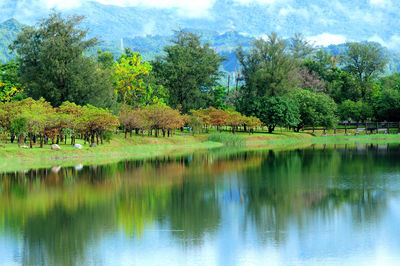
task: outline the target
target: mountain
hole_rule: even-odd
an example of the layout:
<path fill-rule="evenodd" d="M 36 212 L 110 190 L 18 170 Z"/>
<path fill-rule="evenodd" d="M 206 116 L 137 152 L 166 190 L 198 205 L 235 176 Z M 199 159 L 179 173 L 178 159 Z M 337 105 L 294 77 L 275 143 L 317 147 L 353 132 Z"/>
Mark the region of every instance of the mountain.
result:
<path fill-rule="evenodd" d="M 276 31 L 281 36 L 290 36 L 296 32 L 300 32 L 307 36 L 322 36 L 321 38 L 335 38 L 339 36 L 347 36 L 345 38 L 336 40 L 337 44 L 324 47 L 335 55 L 341 52 L 346 46 L 339 41 L 343 42 L 347 39 L 360 41 L 367 40 L 377 41 L 382 44 L 388 43 L 386 51 L 390 59 L 387 73 L 400 72 L 400 57 L 397 47 L 390 44 L 396 40 L 397 33 L 393 31 L 400 23 L 394 12 L 400 9 L 396 6 L 389 11 L 383 11 L 379 9 L 369 9 L 365 0 L 353 0 L 353 10 L 348 9 L 349 5 L 338 1 L 330 1 L 324 0 L 314 1 L 286 0 L 282 1 L 262 0 L 253 1 L 246 0 L 247 4 L 241 4 L 244 0 L 215 0 L 214 4 L 207 10 L 206 15 L 196 16 L 182 14 L 182 10 L 171 8 L 150 8 L 144 5 L 133 7 L 123 7 L 103 4 L 93 1 L 76 1 L 81 2 L 79 6 L 61 9 L 64 15 L 78 14 L 86 16 L 84 27 L 89 27 L 92 36 L 98 37 L 104 41 L 99 48 L 110 51 L 116 55 L 121 53 L 121 38 L 125 47 L 129 47 L 141 53 L 145 59 L 150 60 L 161 54 L 164 47 L 169 44 L 173 36 L 173 30 L 181 29 L 199 34 L 204 42 L 208 42 L 220 54 L 228 59 L 223 64 L 223 71 L 234 72 L 238 67 L 238 62 L 233 51 L 240 45 L 248 48 L 255 37 L 262 37 L 272 31 Z M 0 21 L 4 21 L 0 26 L 0 61 L 9 61 L 14 56 L 9 54 L 8 46 L 20 31 L 23 24 L 32 25 L 39 19 L 47 16 L 50 11 L 48 7 L 43 4 L 47 0 L 0 0 Z M 291 3 L 286 5 L 276 4 L 259 4 L 263 2 L 282 2 Z M 375 27 L 371 27 L 371 14 L 376 14 Z M 312 38 L 319 44 L 324 43 Z"/>
<path fill-rule="evenodd" d="M 118 42 L 122 38 L 133 38 L 137 36 L 155 35 L 170 36 L 173 30 L 187 28 L 205 30 L 221 33 L 232 31 L 255 37 L 265 35 L 275 30 L 280 36 L 288 37 L 299 32 L 321 44 L 327 45 L 333 43 L 337 44 L 346 40 L 362 41 L 366 40 L 378 42 L 394 50 L 399 50 L 400 33 L 398 31 L 400 24 L 398 17 L 400 10 L 400 5 L 398 1 L 383 0 L 356 0 L 350 1 L 334 0 L 211 0 L 193 1 L 193 5 L 197 10 L 184 5 L 187 1 L 153 1 L 83 0 L 60 1 L 56 0 L 0 0 L 0 22 L 10 18 L 14 18 L 23 23 L 30 24 L 47 15 L 51 6 L 55 6 L 65 14 L 79 14 L 87 16 L 87 24 L 91 29 L 94 35 L 103 37 L 103 39 Z M 135 6 L 127 7 L 102 4 L 98 2 L 119 3 L 140 3 Z M 168 7 L 154 7 L 154 3 L 164 3 L 170 3 Z"/>
<path fill-rule="evenodd" d="M 0 62 L 6 62 L 10 60 L 14 56 L 10 54 L 8 47 L 17 36 L 17 35 L 23 26 L 23 25 L 16 20 L 14 19 L 10 19 L 0 24 Z"/>

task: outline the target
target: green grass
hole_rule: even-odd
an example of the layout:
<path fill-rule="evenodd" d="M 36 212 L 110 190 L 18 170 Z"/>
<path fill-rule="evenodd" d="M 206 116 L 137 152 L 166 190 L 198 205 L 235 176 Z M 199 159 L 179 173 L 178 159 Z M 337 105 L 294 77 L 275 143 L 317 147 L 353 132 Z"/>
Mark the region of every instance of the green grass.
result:
<path fill-rule="evenodd" d="M 330 136 L 292 137 L 289 135 L 285 135 L 282 137 L 269 138 L 265 139 L 261 138 L 258 140 L 252 141 L 252 145 L 283 145 L 306 144 L 339 144 L 372 143 L 376 144 L 385 143 L 400 143 L 400 134 L 378 134 L 376 135 L 369 135 L 347 136 Z M 308 133 L 298 133 L 305 135 Z"/>
<path fill-rule="evenodd" d="M 345 136 L 320 136 L 314 137 L 308 133 L 282 132 L 272 134 L 264 133 L 258 133 L 250 135 L 247 133 L 215 133 L 196 136 L 178 133 L 172 137 L 168 138 L 159 137 L 159 138 L 144 136 L 135 136 L 124 139 L 122 135 L 115 136 L 110 142 L 91 149 L 87 143 L 82 150 L 73 149 L 71 145 L 61 145 L 62 151 L 54 151 L 50 149 L 50 145 L 45 145 L 44 149 L 36 146 L 32 149 L 25 149 L 19 148 L 17 144 L 7 144 L 0 148 L 0 172 L 21 171 L 30 169 L 47 168 L 55 166 L 72 166 L 80 164 L 86 165 L 95 164 L 105 164 L 127 159 L 144 159 L 159 156 L 172 154 L 176 156 L 190 153 L 197 150 L 206 150 L 218 147 L 231 147 L 235 146 L 245 150 L 256 149 L 288 149 L 313 144 L 344 144 L 367 143 L 400 143 L 400 135 L 396 134 Z M 77 143 L 84 144 L 79 139 Z"/>
<path fill-rule="evenodd" d="M 66 145 L 60 144 L 62 151 L 57 151 L 51 150 L 50 145 L 45 145 L 43 149 L 36 146 L 31 149 L 25 149 L 19 148 L 17 144 L 8 144 L 0 148 L 0 172 L 18 171 L 32 169 L 43 168 L 47 168 L 55 166 L 72 166 L 80 164 L 86 165 L 91 164 L 104 164 L 111 163 L 126 159 L 142 159 L 170 154 L 185 154 L 195 150 L 208 149 L 222 146 L 222 144 L 208 141 L 204 141 L 204 137 L 200 138 L 189 136 L 174 136 L 170 138 L 162 138 L 134 136 L 130 138 L 125 139 L 121 136 L 115 136 L 110 143 L 106 143 L 95 148 L 90 148 L 88 144 L 84 145 L 83 150 L 76 150 L 70 145 Z M 84 144 L 79 139 L 77 143 Z"/>
<path fill-rule="evenodd" d="M 245 138 L 241 135 L 228 133 L 212 133 L 209 137 L 208 139 L 209 141 L 221 143 L 225 145 L 226 146 L 244 146 L 246 142 Z"/>

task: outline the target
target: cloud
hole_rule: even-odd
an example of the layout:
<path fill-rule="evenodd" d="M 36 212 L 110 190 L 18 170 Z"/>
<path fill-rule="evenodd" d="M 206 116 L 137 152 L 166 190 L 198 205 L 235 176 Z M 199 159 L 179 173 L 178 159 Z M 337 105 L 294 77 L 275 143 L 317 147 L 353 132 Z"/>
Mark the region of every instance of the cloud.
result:
<path fill-rule="evenodd" d="M 384 8 L 390 7 L 392 3 L 391 4 L 391 0 L 371 0 L 369 1 L 371 5 L 379 7 Z"/>
<path fill-rule="evenodd" d="M 323 33 L 318 35 L 309 37 L 307 39 L 315 44 L 315 45 L 320 46 L 327 46 L 333 44 L 341 44 L 346 42 L 347 40 L 345 36 L 344 35 L 327 33 Z"/>
<path fill-rule="evenodd" d="M 242 4 L 248 4 L 252 3 L 263 4 L 273 4 L 279 2 L 276 0 L 232 0 L 235 2 Z M 282 2 L 281 0 L 280 2 Z"/>
<path fill-rule="evenodd" d="M 216 0 L 203 0 L 199 1 L 187 0 L 92 0 L 106 5 L 113 5 L 123 7 L 133 7 L 139 6 L 157 8 L 165 8 L 176 9 L 181 15 L 186 16 L 198 16 L 200 17 L 206 15 L 207 11 L 213 6 Z M 89 2 L 90 0 L 39 0 L 42 4 L 48 8 L 57 8 L 62 9 L 75 8 L 80 6 L 84 2 Z"/>
<path fill-rule="evenodd" d="M 381 36 L 375 35 L 371 37 L 367 39 L 369 40 L 367 41 L 378 43 L 392 50 L 399 51 L 400 49 L 399 42 L 400 44 L 400 35 L 396 34 L 393 34 L 389 39 L 385 40 L 380 37 Z"/>
<path fill-rule="evenodd" d="M 82 2 L 81 0 L 40 0 L 38 1 L 44 6 L 50 9 L 53 8 L 65 9 L 74 8 L 81 6 Z"/>

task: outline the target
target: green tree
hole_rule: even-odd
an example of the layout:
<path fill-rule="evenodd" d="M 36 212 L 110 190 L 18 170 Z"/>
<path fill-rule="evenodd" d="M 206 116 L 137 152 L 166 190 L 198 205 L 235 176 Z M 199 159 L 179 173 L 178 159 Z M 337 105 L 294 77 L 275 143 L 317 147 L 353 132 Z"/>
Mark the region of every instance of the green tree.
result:
<path fill-rule="evenodd" d="M 111 52 L 107 51 L 97 50 L 97 62 L 101 65 L 103 69 L 112 69 L 113 66 L 115 61 L 114 59 L 114 55 Z"/>
<path fill-rule="evenodd" d="M 375 96 L 373 100 L 374 104 L 373 104 L 377 119 L 383 121 L 400 121 L 400 91 L 393 89 L 384 89 Z"/>
<path fill-rule="evenodd" d="M 394 89 L 400 91 L 400 73 L 393 73 L 395 74 L 388 75 L 379 79 L 379 85 L 384 89 Z"/>
<path fill-rule="evenodd" d="M 261 100 L 261 104 L 259 108 L 259 114 L 258 116 L 263 123 L 268 127 L 268 132 L 271 133 L 276 129 L 274 128 L 278 126 L 287 127 L 294 127 L 298 125 L 300 121 L 300 117 L 299 108 L 297 104 L 293 100 L 286 97 L 265 97 Z"/>
<path fill-rule="evenodd" d="M 243 86 L 243 95 L 245 99 L 251 97 L 276 96 L 282 95 L 291 90 L 298 82 L 297 73 L 298 69 L 295 61 L 289 50 L 286 41 L 278 37 L 276 33 L 271 33 L 267 40 L 259 39 L 254 41 L 252 50 L 249 52 L 244 51 L 242 47 L 237 50 L 236 54 L 242 69 L 243 78 L 245 82 L 245 86 Z"/>
<path fill-rule="evenodd" d="M 211 90 L 212 98 L 210 105 L 211 106 L 217 109 L 220 109 L 225 110 L 226 108 L 227 92 L 227 88 L 222 86 L 217 86 Z"/>
<path fill-rule="evenodd" d="M 27 120 L 25 117 L 21 116 L 17 116 L 11 121 L 10 128 L 10 133 L 18 138 L 18 142 L 21 143 L 23 142 L 25 135 L 25 134 L 27 131 Z"/>
<path fill-rule="evenodd" d="M 344 100 L 338 107 L 338 113 L 340 117 L 342 120 L 355 121 L 361 121 L 361 116 L 362 102 L 360 101 L 356 102 L 349 100 Z"/>
<path fill-rule="evenodd" d="M 25 27 L 24 28 L 10 47 L 12 50 L 17 52 L 20 69 L 21 82 L 26 88 L 26 93 L 35 99 L 43 97 L 54 106 L 58 106 L 65 101 L 70 101 L 79 104 L 83 104 L 90 103 L 99 106 L 111 106 L 113 101 L 111 86 L 108 75 L 100 68 L 98 63 L 91 58 L 83 55 L 99 43 L 96 38 L 88 38 L 88 30 L 82 29 L 81 24 L 84 17 L 76 16 L 66 18 L 57 13 L 53 13 L 46 19 L 40 21 L 37 25 Z"/>
<path fill-rule="evenodd" d="M 185 114 L 192 109 L 197 109 L 201 107 L 206 107 L 209 95 L 207 92 L 211 90 L 212 87 L 216 86 L 220 75 L 219 68 L 223 60 L 208 44 L 202 44 L 199 36 L 195 34 L 182 31 L 178 31 L 172 41 L 172 45 L 164 47 L 164 51 L 166 55 L 158 59 L 152 64 L 157 78 L 160 80 L 161 85 L 164 85 L 169 91 L 169 104 L 174 108 L 181 108 Z"/>
<path fill-rule="evenodd" d="M 297 33 L 292 37 L 290 38 L 289 43 L 289 49 L 295 59 L 300 60 L 305 60 L 311 57 L 314 53 L 315 49 L 311 43 L 310 41 L 306 40 L 302 34 L 298 33 Z"/>
<path fill-rule="evenodd" d="M 343 53 L 342 58 L 344 66 L 344 69 L 355 76 L 360 85 L 361 91 L 361 96 L 364 100 L 367 95 L 367 91 L 371 82 L 376 78 L 378 74 L 383 73 L 387 64 L 388 60 L 383 49 L 379 44 L 375 43 L 368 42 L 364 43 L 350 42 L 346 44 L 347 48 L 345 52 Z"/>
<path fill-rule="evenodd" d="M 330 97 L 325 94 L 311 91 L 303 89 L 298 89 L 291 94 L 292 99 L 298 103 L 299 107 L 300 115 L 300 119 L 295 130 L 299 131 L 302 127 L 307 126 L 320 126 L 329 129 L 335 127 L 338 121 L 335 113 L 337 108 L 335 103 Z"/>
<path fill-rule="evenodd" d="M 254 42 L 251 51 L 246 51 L 241 47 L 235 52 L 241 66 L 242 78 L 245 83 L 241 88 L 241 95 L 237 102 L 237 109 L 248 116 L 257 116 L 257 109 L 259 105 L 259 98 L 266 96 L 281 96 L 287 93 L 299 85 L 300 79 L 298 63 L 293 56 L 285 40 L 281 39 L 275 33 L 271 33 L 267 40 L 259 39 Z"/>

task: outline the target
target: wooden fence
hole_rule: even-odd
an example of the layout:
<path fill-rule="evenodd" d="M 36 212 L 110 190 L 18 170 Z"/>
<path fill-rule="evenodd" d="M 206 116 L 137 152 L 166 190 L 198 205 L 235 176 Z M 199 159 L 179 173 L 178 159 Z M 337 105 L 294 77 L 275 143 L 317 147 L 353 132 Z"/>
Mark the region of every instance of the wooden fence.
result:
<path fill-rule="evenodd" d="M 393 132 L 400 133 L 400 122 L 347 122 L 345 121 L 338 124 L 334 130 L 334 134 L 336 134 L 338 130 L 344 130 L 344 134 L 348 134 L 348 131 L 355 131 L 356 134 L 363 132 L 371 134 L 388 133 Z M 303 131 L 322 131 L 326 132 L 326 129 L 322 127 L 312 127 L 308 126 L 303 128 Z"/>

